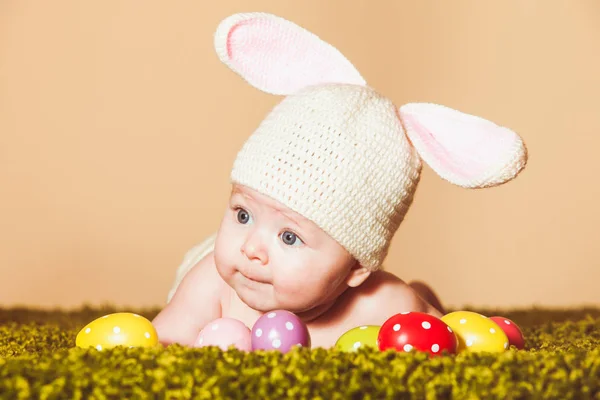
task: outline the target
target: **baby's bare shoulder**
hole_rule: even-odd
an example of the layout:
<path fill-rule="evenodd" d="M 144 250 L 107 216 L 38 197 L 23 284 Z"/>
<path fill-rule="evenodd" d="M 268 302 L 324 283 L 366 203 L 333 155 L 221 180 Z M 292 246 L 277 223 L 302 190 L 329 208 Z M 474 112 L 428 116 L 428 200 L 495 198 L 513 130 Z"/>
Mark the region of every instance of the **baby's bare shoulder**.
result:
<path fill-rule="evenodd" d="M 214 263 L 214 257 L 210 253 L 193 266 L 185 276 L 171 300 L 152 321 L 159 335 L 159 339 L 163 344 L 178 343 L 185 345 L 192 345 L 200 330 L 209 322 L 221 316 L 220 295 L 225 285 L 222 281 Z"/>
<path fill-rule="evenodd" d="M 210 288 L 216 292 L 222 289 L 222 284 L 223 282 L 217 270 L 215 262 L 214 253 L 210 252 L 205 256 L 195 265 L 191 268 L 186 278 L 193 280 L 195 284 L 201 285 Z"/>
<path fill-rule="evenodd" d="M 349 292 L 348 309 L 351 313 L 350 318 L 368 322 L 368 324 L 380 325 L 393 315 L 402 312 L 422 312 L 436 314 L 438 313 L 427 303 L 421 299 L 411 286 L 395 275 L 386 271 L 377 271 L 370 276 L 362 285 Z M 367 324 L 367 322 L 360 322 L 363 324 Z"/>
<path fill-rule="evenodd" d="M 398 277 L 386 271 L 379 271 L 374 273 L 360 286 L 346 291 L 338 300 L 335 306 L 326 314 L 321 317 L 317 322 L 310 325 L 311 335 L 315 346 L 329 347 L 334 345 L 338 338 L 347 331 L 358 326 L 369 325 L 381 326 L 387 319 L 398 313 L 408 311 L 417 311 L 435 314 L 434 310 L 418 296 L 410 286 Z"/>

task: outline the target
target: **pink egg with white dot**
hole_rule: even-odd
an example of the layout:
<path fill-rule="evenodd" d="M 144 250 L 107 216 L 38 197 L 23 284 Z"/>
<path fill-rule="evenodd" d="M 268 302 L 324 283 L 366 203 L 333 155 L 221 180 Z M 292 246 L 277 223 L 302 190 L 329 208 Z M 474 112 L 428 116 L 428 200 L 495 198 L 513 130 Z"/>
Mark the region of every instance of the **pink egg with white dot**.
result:
<path fill-rule="evenodd" d="M 242 322 L 233 318 L 220 318 L 211 322 L 202 329 L 195 342 L 194 347 L 199 347 L 216 346 L 225 351 L 229 350 L 230 346 L 233 346 L 239 350 L 244 351 L 251 351 L 252 346 L 250 329 Z"/>
<path fill-rule="evenodd" d="M 277 350 L 283 353 L 287 353 L 295 346 L 310 348 L 311 344 L 311 338 L 306 324 L 294 313 L 284 310 L 274 310 L 264 314 L 257 320 L 252 329 L 251 337 L 253 350 Z"/>

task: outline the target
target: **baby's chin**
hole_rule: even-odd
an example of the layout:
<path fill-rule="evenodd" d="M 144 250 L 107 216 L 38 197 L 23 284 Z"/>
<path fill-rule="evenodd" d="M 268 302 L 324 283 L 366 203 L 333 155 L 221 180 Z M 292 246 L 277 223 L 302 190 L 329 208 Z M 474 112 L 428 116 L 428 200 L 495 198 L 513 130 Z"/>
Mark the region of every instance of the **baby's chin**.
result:
<path fill-rule="evenodd" d="M 248 292 L 244 287 L 237 290 L 234 288 L 239 298 L 249 307 L 257 311 L 264 313 L 275 310 L 286 310 L 297 314 L 309 312 L 314 308 L 313 306 L 305 305 L 289 302 L 281 302 L 274 298 L 272 294 L 273 293 L 272 286 L 268 285 L 270 289 L 268 295 L 266 290 L 262 294 L 254 291 Z"/>
<path fill-rule="evenodd" d="M 244 288 L 237 289 L 233 288 L 236 292 L 238 297 L 249 307 L 257 311 L 265 313 L 277 309 L 281 309 L 276 302 L 272 301 L 271 297 L 264 294 L 260 294 L 256 292 L 252 292 L 250 293 Z"/>

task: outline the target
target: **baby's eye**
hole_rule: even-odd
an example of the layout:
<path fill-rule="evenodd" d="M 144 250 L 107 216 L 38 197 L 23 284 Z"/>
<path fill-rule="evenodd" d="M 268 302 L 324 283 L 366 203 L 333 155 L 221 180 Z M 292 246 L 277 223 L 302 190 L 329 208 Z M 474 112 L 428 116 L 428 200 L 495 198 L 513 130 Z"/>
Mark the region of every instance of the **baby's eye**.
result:
<path fill-rule="evenodd" d="M 301 239 L 294 233 L 289 231 L 286 231 L 281 234 L 281 238 L 284 243 L 291 246 L 298 244 L 298 245 L 303 243 Z"/>
<path fill-rule="evenodd" d="M 250 220 L 250 215 L 247 211 L 242 208 L 238 208 L 237 215 L 237 219 L 239 223 L 243 224 L 247 224 Z"/>

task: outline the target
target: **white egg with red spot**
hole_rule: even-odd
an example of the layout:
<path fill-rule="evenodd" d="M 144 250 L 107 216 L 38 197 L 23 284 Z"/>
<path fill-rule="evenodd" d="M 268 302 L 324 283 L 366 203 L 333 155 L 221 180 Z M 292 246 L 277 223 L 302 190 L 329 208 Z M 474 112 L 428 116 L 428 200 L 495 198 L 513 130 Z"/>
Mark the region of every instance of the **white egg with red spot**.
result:
<path fill-rule="evenodd" d="M 151 347 L 158 344 L 158 338 L 156 330 L 149 320 L 135 313 L 122 312 L 105 315 L 94 320 L 82 328 L 76 336 L 76 346 L 83 348 L 93 347 L 99 350 L 111 348 L 118 346 L 135 347 Z"/>
<path fill-rule="evenodd" d="M 384 351 L 389 349 L 406 352 L 415 351 L 421 351 L 430 353 L 430 355 L 452 354 L 456 352 L 457 344 L 457 340 L 454 334 L 443 321 L 429 314 L 418 312 L 405 312 L 394 315 L 384 322 L 379 331 L 377 342 L 380 350 Z"/>

